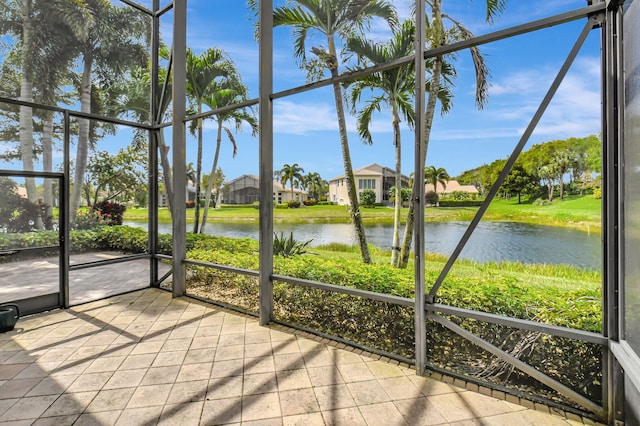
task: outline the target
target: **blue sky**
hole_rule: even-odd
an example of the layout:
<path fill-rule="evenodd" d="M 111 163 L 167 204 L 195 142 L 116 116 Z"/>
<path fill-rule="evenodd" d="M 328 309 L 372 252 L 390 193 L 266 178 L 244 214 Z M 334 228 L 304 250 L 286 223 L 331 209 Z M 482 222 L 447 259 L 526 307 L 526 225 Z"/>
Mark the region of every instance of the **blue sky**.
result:
<path fill-rule="evenodd" d="M 453 108 L 446 116 L 436 115 L 426 163 L 446 168 L 452 176 L 509 155 L 535 111 L 583 26 L 583 20 L 507 40 L 485 45 L 481 49 L 491 73 L 489 102 L 484 110 L 478 111 L 474 104 L 474 69 L 468 52 L 460 52 L 454 62 L 458 75 L 455 82 Z M 297 163 L 307 172 L 318 172 L 326 180 L 344 173 L 332 89 L 323 88 L 274 101 L 274 169 L 280 169 L 284 163 Z M 210 47 L 222 48 L 235 63 L 249 89 L 251 98 L 257 98 L 259 69 L 257 44 L 253 37 L 252 21 L 244 0 L 188 0 L 188 46 L 198 54 Z M 530 144 L 571 137 L 583 137 L 600 132 L 600 104 L 599 31 L 593 31 L 586 44 L 532 137 Z M 511 1 L 492 27 L 484 22 L 484 2 L 480 0 L 444 0 L 444 12 L 464 23 L 474 34 L 478 35 L 586 6 L 586 0 L 548 0 Z M 390 114 L 384 110 L 375 116 L 371 126 L 374 142 L 371 146 L 361 143 L 355 130 L 355 116 L 347 116 L 351 154 L 354 169 L 376 162 L 387 167 L 394 167 L 394 152 Z M 306 84 L 306 75 L 294 61 L 291 30 L 277 27 L 274 31 L 274 91 Z M 246 129 L 236 135 L 239 155 L 232 159 L 231 143 L 223 139 L 219 163 L 228 180 L 245 173 L 259 174 L 259 141 Z M 203 172 L 208 173 L 212 165 L 216 134 L 212 121 L 205 124 Z M 414 134 L 403 124 L 403 172 L 409 174 L 413 169 Z M 128 132 L 122 131 L 114 138 L 108 138 L 99 143 L 99 149 L 112 149 L 129 138 Z M 372 39 L 383 42 L 391 35 L 388 28 L 376 22 L 369 33 Z M 172 13 L 166 13 L 161 20 L 163 42 L 170 45 Z M 408 17 L 412 2 L 408 0 L 393 0 L 402 20 Z M 196 154 L 195 138 L 188 136 L 187 159 L 195 164 Z M 326 39 L 312 33 L 307 46 L 326 46 Z M 151 7 L 151 0 L 139 0 L 140 4 Z"/>
<path fill-rule="evenodd" d="M 455 83 L 453 108 L 447 116 L 436 115 L 428 151 L 427 163 L 446 168 L 452 176 L 510 154 L 535 111 L 583 26 L 584 20 L 483 46 L 482 50 L 491 73 L 490 101 L 484 110 L 478 111 L 474 104 L 474 76 L 472 60 L 467 52 L 461 52 L 455 61 L 458 77 Z M 307 172 L 318 172 L 325 180 L 343 174 L 343 169 L 333 97 L 330 87 L 274 101 L 274 169 L 297 162 Z M 532 137 L 530 144 L 571 137 L 583 137 L 600 132 L 600 102 L 599 31 L 593 31 L 586 44 Z M 258 94 L 258 53 L 245 3 L 238 0 L 189 0 L 188 5 L 188 45 L 198 53 L 209 47 L 222 47 L 236 64 L 253 98 Z M 485 23 L 483 1 L 444 0 L 444 12 L 463 22 L 476 36 L 587 5 L 585 0 L 535 1 L 511 1 L 493 27 Z M 373 145 L 363 145 L 355 131 L 355 117 L 347 118 L 353 166 L 357 168 L 374 162 L 390 167 L 395 164 L 390 115 L 382 110 L 372 121 Z M 274 87 L 276 91 L 306 83 L 305 74 L 297 66 L 292 55 L 291 30 L 277 27 L 274 32 Z M 244 173 L 258 174 L 258 141 L 246 130 L 237 135 L 238 154 L 234 160 L 231 156 L 231 144 L 223 140 L 220 164 L 227 178 L 232 179 Z M 407 174 L 413 170 L 414 135 L 404 126 L 403 137 L 403 171 Z M 215 130 L 209 127 L 205 133 L 204 170 L 211 167 Z M 371 37 L 384 42 L 389 36 L 389 31 L 381 25 L 372 27 Z M 408 17 L 410 0 L 394 1 L 402 18 Z M 195 142 L 191 138 L 187 151 L 189 161 L 195 160 Z M 307 46 L 327 46 L 322 37 L 315 35 Z M 163 22 L 164 40 L 170 40 L 168 15 Z"/>

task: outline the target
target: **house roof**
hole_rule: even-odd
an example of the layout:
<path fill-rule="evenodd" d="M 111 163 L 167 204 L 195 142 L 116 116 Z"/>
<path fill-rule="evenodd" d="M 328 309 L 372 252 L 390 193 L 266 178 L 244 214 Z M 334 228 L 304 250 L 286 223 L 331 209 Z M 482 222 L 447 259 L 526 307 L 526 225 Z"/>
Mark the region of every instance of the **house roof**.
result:
<path fill-rule="evenodd" d="M 291 187 L 287 187 L 282 185 L 281 183 L 274 180 L 273 183 L 273 187 L 274 191 L 278 192 L 282 191 L 291 192 Z M 242 179 L 249 178 L 259 183 L 259 179 L 257 176 L 249 174 L 244 174 L 226 183 L 229 184 L 238 181 Z M 294 193 L 308 194 L 303 190 L 298 188 L 294 188 Z"/>
<path fill-rule="evenodd" d="M 388 176 L 392 177 L 395 176 L 395 170 L 391 169 L 392 168 L 382 166 L 376 163 L 372 163 L 372 164 L 353 170 L 354 176 Z M 341 175 L 333 178 L 328 182 L 331 182 L 345 178 L 344 173 Z M 402 177 L 408 179 L 407 175 Z"/>
<path fill-rule="evenodd" d="M 461 185 L 455 180 L 449 180 L 444 188 L 440 182 L 438 182 L 437 187 L 437 193 L 442 194 L 447 194 L 455 192 L 479 193 L 476 187 L 472 185 Z M 431 184 L 425 184 L 425 192 L 434 191 L 434 186 Z"/>

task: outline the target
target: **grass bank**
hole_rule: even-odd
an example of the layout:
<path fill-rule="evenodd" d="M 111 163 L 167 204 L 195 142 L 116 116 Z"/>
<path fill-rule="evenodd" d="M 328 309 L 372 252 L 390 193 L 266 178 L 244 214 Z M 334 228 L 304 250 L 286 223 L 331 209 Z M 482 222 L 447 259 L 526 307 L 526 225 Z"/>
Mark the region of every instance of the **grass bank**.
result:
<path fill-rule="evenodd" d="M 494 201 L 486 212 L 484 219 L 495 221 L 508 221 L 546 225 L 571 227 L 593 232 L 599 232 L 601 228 L 601 200 L 595 199 L 590 195 L 584 196 L 570 196 L 562 200 L 557 200 L 549 205 L 536 205 L 528 201 L 518 204 L 516 198 Z M 295 209 L 274 209 L 274 221 L 278 223 L 347 223 L 351 220 L 346 206 L 317 205 Z M 208 217 L 209 222 L 256 222 L 260 219 L 258 210 L 251 206 L 239 205 L 224 205 L 217 209 L 210 209 Z M 456 221 L 470 221 L 477 212 L 478 207 L 428 207 L 425 211 L 425 220 L 429 222 Z M 393 223 L 393 209 L 388 207 L 361 208 L 364 223 Z M 127 209 L 123 218 L 128 221 L 147 221 L 148 209 Z M 159 211 L 159 222 L 170 223 L 171 219 L 168 209 L 162 207 Z M 193 223 L 194 218 L 194 209 L 187 209 L 187 222 Z M 401 217 L 405 218 L 407 209 L 403 209 Z"/>

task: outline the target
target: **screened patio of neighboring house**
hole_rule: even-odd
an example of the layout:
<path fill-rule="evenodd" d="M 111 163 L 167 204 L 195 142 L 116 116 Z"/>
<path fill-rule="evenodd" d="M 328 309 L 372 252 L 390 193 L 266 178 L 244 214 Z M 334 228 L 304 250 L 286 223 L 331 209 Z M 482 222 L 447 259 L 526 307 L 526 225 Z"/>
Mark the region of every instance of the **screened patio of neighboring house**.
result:
<path fill-rule="evenodd" d="M 640 1 L 575 0 L 555 14 L 514 16 L 493 1 L 495 27 L 478 25 L 475 35 L 459 26 L 437 33 L 447 2 L 345 2 L 334 20 L 347 22 L 366 13 L 381 14 L 387 5 L 415 19 L 407 52 L 379 62 L 334 54 L 327 38 L 294 44 L 295 37 L 309 35 L 304 24 L 307 2 L 174 0 L 7 1 L 1 8 L 0 156 L 0 330 L 0 392 L 0 424 L 611 424 L 640 424 L 640 349 L 638 309 L 638 217 L 640 152 L 638 148 Z M 568 121 L 558 103 L 569 110 L 595 108 L 575 103 L 582 87 L 598 93 L 602 211 L 598 241 L 600 266 L 547 277 L 553 266 L 469 261 L 464 256 L 522 153 L 529 148 L 551 112 Z M 335 163 L 349 185 L 345 147 L 351 147 L 353 168 L 372 163 L 362 150 L 381 145 L 361 144 L 357 120 L 361 97 L 340 98 L 395 70 L 406 72 L 413 116 L 403 128 L 403 151 L 389 130 L 375 162 L 391 170 L 401 158 L 414 187 L 408 208 L 414 215 L 408 268 L 389 266 L 389 251 L 366 242 L 357 225 L 368 212 L 351 203 L 349 229 L 355 228 L 352 244 L 332 249 L 305 245 L 300 256 L 284 256 L 274 248 L 274 224 L 283 225 L 274 200 L 275 172 L 293 164 L 311 172 L 320 162 Z M 520 36 L 550 51 L 562 44 L 563 57 L 554 63 L 532 54 L 523 78 L 513 83 L 523 92 L 531 75 L 547 76 L 541 96 L 526 105 L 526 123 L 508 135 L 503 161 L 477 208 L 459 220 L 465 231 L 445 237 L 456 242 L 450 252 L 433 256 L 425 204 L 425 165 L 444 136 L 435 132 L 445 112 L 433 106 L 453 93 L 455 79 L 469 77 L 474 87 L 462 87 L 455 100 L 469 98 L 472 110 L 478 62 L 511 57 Z M 259 192 L 249 194 L 258 219 L 232 218 L 251 228 L 256 238 L 221 238 L 229 224 L 223 214 L 233 176 L 252 176 Z M 456 116 L 462 130 L 479 139 L 475 111 L 462 109 Z M 384 39 L 391 32 L 355 24 L 335 31 L 336 38 L 348 29 L 368 29 L 363 38 Z M 447 150 L 450 157 L 480 154 L 465 146 Z M 480 122 L 506 110 L 478 112 Z M 595 47 L 598 57 L 582 56 L 584 49 Z M 365 223 L 367 232 L 379 225 L 376 218 Z M 338 114 L 326 125 L 325 109 Z M 301 131 L 303 118 L 317 125 Z M 312 26 L 331 14 L 323 9 Z"/>

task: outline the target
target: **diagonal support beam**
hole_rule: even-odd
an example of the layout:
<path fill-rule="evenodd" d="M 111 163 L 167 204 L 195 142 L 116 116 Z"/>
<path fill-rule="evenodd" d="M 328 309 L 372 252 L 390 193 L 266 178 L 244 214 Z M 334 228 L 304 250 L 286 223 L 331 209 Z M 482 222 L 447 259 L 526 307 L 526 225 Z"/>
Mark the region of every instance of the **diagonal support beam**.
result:
<path fill-rule="evenodd" d="M 600 416 L 604 415 L 603 408 L 575 391 L 529 365 L 479 337 L 449 320 L 439 315 L 428 313 L 427 318 L 435 321 L 490 353 L 513 366 L 533 378 L 537 380 L 564 396 Z"/>
<path fill-rule="evenodd" d="M 502 171 L 493 185 L 484 201 L 455 248 L 430 291 L 427 297 L 427 303 L 433 303 L 437 292 L 461 252 L 480 221 L 511 170 L 516 161 L 554 96 L 567 73 L 581 49 L 590 32 L 599 23 L 598 16 L 592 16 L 588 20 L 574 45 L 530 122 L 510 156 Z"/>

